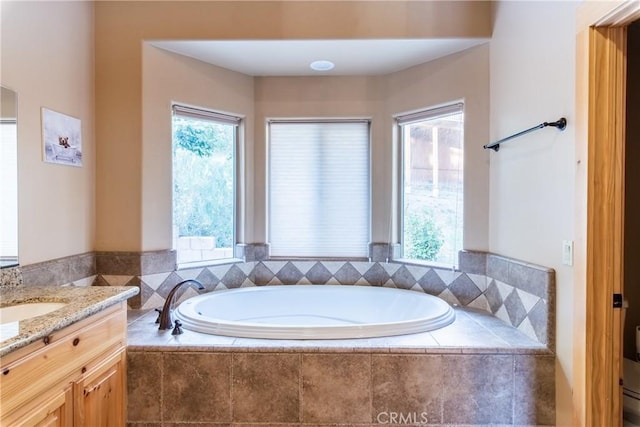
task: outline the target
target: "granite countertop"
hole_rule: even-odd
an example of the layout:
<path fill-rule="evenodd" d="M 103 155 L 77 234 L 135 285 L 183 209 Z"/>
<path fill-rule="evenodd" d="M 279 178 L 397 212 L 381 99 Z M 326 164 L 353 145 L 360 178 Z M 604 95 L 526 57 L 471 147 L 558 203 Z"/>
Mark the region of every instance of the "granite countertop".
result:
<path fill-rule="evenodd" d="M 42 286 L 36 287 L 21 286 L 17 287 L 0 287 L 0 308 L 21 303 L 52 302 L 68 303 L 64 307 L 41 316 L 34 317 L 20 321 L 16 329 L 16 322 L 3 324 L 0 330 L 0 357 L 18 349 L 89 316 L 138 294 L 139 288 L 135 287 L 115 286 L 89 286 L 85 287 L 67 286 Z"/>

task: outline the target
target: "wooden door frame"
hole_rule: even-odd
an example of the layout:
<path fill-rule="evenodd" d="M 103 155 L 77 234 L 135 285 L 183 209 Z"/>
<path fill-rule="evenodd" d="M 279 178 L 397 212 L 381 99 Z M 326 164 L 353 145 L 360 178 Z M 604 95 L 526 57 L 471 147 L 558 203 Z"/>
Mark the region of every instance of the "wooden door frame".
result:
<path fill-rule="evenodd" d="M 586 176 L 586 225 L 586 233 L 585 264 L 581 273 L 576 274 L 576 317 L 574 351 L 574 404 L 573 415 L 574 425 L 599 426 L 618 426 L 622 424 L 621 391 L 619 380 L 622 376 L 622 310 L 613 308 L 613 293 L 622 293 L 623 287 L 624 210 L 626 69 L 626 27 L 640 16 L 640 2 L 636 0 L 606 4 L 586 2 L 578 13 L 577 50 L 576 136 L 578 146 L 586 143 L 587 171 Z M 584 190 L 584 185 L 578 178 L 576 190 Z"/>
<path fill-rule="evenodd" d="M 587 213 L 587 255 L 586 376 L 591 379 L 586 382 L 586 405 L 587 409 L 586 426 L 616 426 L 621 424 L 620 388 L 621 340 L 621 310 L 613 308 L 613 293 L 621 294 L 623 285 L 624 211 L 624 187 L 626 68 L 626 27 L 592 27 L 589 31 L 590 54 L 589 59 L 590 69 L 589 84 L 588 168 Z"/>

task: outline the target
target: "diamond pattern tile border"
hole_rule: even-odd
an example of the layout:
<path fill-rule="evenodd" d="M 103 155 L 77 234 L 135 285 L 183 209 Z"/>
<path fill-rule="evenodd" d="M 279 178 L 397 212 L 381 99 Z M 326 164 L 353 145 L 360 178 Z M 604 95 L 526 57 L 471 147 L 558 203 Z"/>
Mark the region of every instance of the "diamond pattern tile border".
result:
<path fill-rule="evenodd" d="M 398 263 L 377 262 L 323 261 L 304 261 L 268 260 L 215 266 L 136 276 L 97 275 L 93 285 L 136 285 L 141 287 L 139 298 L 129 302 L 133 308 L 153 308 L 161 305 L 170 288 L 182 280 L 195 278 L 203 283 L 207 291 L 253 286 L 302 284 L 307 285 L 326 284 L 392 287 L 436 295 L 453 304 L 484 310 L 553 349 L 553 315 L 549 311 L 555 292 L 555 274 L 552 270 L 487 253 L 487 270 L 483 276 L 476 268 L 470 273 Z"/>

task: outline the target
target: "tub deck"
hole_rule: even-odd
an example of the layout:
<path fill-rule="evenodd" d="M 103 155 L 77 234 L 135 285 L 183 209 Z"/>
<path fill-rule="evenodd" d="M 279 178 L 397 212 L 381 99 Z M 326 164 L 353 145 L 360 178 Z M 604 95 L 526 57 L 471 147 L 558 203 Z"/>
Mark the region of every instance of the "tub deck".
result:
<path fill-rule="evenodd" d="M 129 328 L 128 347 L 130 351 L 150 351 L 159 350 L 235 352 L 356 352 L 379 353 L 464 353 L 479 354 L 483 353 L 522 354 L 552 354 L 545 345 L 533 340 L 521 332 L 497 318 L 479 310 L 455 307 L 456 319 L 451 325 L 429 332 L 377 338 L 297 340 L 239 338 L 207 334 L 184 330 L 184 335 L 172 336 L 170 331 L 159 331 L 154 323 L 158 313 L 146 310 L 129 310 Z"/>

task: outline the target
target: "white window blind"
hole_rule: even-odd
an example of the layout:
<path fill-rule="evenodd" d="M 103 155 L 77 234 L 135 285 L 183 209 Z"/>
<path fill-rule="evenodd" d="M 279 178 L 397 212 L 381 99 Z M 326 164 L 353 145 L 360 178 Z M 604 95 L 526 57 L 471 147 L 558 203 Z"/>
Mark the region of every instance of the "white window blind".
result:
<path fill-rule="evenodd" d="M 272 256 L 313 257 L 368 257 L 370 223 L 369 121 L 310 122 L 282 121 L 272 121 L 269 125 L 269 236 Z"/>

